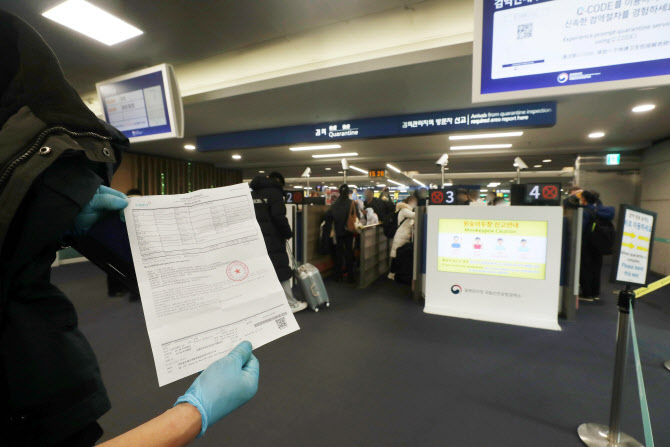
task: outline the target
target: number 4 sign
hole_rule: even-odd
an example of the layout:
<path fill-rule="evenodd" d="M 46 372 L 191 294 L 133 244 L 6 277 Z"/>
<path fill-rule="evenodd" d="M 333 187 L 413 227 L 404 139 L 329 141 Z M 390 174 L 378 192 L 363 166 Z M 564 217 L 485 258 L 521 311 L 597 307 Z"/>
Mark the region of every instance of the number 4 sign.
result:
<path fill-rule="evenodd" d="M 560 199 L 561 183 L 551 183 L 549 184 L 529 184 L 525 185 L 526 189 L 524 200 L 524 204 L 533 205 L 560 205 Z"/>

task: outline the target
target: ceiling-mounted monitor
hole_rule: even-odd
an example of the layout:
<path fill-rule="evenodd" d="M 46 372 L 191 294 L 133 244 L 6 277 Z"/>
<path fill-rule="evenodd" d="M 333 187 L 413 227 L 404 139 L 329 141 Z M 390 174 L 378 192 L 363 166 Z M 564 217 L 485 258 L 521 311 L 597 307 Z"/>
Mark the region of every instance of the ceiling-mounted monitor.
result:
<path fill-rule="evenodd" d="M 184 129 L 183 105 L 179 88 L 173 67 L 167 64 L 162 64 L 101 82 L 96 84 L 97 90 L 104 112 L 105 120 L 119 130 L 133 142 L 137 142 L 170 138 L 182 138 Z"/>
<path fill-rule="evenodd" d="M 473 102 L 500 100 L 514 100 L 599 91 L 656 86 L 670 84 L 670 3 L 661 1 L 617 0 L 475 0 L 475 28 L 473 54 Z"/>

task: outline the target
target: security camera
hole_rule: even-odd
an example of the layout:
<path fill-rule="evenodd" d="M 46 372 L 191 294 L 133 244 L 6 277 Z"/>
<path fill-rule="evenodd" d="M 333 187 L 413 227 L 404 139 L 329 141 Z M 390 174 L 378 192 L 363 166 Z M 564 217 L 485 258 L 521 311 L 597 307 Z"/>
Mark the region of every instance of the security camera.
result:
<path fill-rule="evenodd" d="M 301 176 L 302 177 L 309 177 L 311 173 L 311 168 L 309 167 L 307 167 Z"/>
<path fill-rule="evenodd" d="M 441 166 L 445 166 L 448 165 L 448 154 L 444 154 L 437 160 L 436 164 Z"/>
<path fill-rule="evenodd" d="M 528 166 L 520 157 L 516 157 L 515 160 L 515 165 L 520 169 L 528 169 Z"/>
<path fill-rule="evenodd" d="M 349 164 L 345 157 L 341 161 L 343 171 L 344 170 L 348 170 L 349 168 Z"/>

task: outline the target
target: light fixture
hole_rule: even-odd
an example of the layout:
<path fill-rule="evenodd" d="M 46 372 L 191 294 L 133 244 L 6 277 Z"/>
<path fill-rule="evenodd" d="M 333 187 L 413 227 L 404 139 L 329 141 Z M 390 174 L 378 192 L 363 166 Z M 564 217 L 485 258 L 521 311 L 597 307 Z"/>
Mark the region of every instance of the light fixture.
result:
<path fill-rule="evenodd" d="M 337 149 L 341 148 L 341 145 L 337 144 L 331 144 L 327 145 L 318 145 L 312 146 L 292 147 L 288 148 L 292 151 L 305 151 L 314 150 L 333 149 Z"/>
<path fill-rule="evenodd" d="M 368 174 L 368 171 L 362 169 L 357 167 L 353 166 L 350 165 L 349 168 L 365 174 Z"/>
<path fill-rule="evenodd" d="M 343 174 L 343 171 L 339 171 L 336 173 L 340 174 Z"/>
<path fill-rule="evenodd" d="M 326 171 L 330 171 L 332 169 L 330 167 L 326 167 L 325 169 Z"/>
<path fill-rule="evenodd" d="M 195 150 L 196 148 L 196 146 L 191 144 L 186 144 L 188 145 L 184 145 L 184 149 L 189 150 Z"/>
<path fill-rule="evenodd" d="M 653 104 L 645 104 L 634 107 L 631 111 L 635 113 L 640 113 L 649 111 L 653 110 L 656 106 Z"/>
<path fill-rule="evenodd" d="M 389 180 L 391 179 L 387 180 L 389 182 L 398 186 L 405 188 L 407 188 L 407 186 L 393 180 Z"/>
<path fill-rule="evenodd" d="M 394 166 L 390 164 L 385 165 L 394 171 L 398 173 L 401 173 L 401 171 L 397 168 Z"/>
<path fill-rule="evenodd" d="M 594 139 L 601 138 L 605 136 L 605 133 L 601 131 L 597 131 L 589 134 L 588 137 Z"/>
<path fill-rule="evenodd" d="M 83 0 L 68 0 L 42 14 L 45 17 L 69 28 L 110 46 L 142 34 L 142 31 L 107 12 Z"/>
<path fill-rule="evenodd" d="M 260 170 L 257 172 L 261 173 L 265 173 L 265 171 L 264 170 Z"/>
<path fill-rule="evenodd" d="M 384 184 L 378 183 L 377 186 L 380 187 L 386 187 L 386 184 Z"/>
<path fill-rule="evenodd" d="M 491 133 L 481 134 L 459 135 L 455 135 L 449 136 L 449 140 L 458 140 L 481 139 L 491 138 L 508 137 L 515 137 L 523 135 L 523 131 L 514 131 L 512 132 L 507 132 Z"/>
<path fill-rule="evenodd" d="M 484 145 L 479 145 L 457 146 L 451 146 L 450 149 L 453 150 L 463 150 L 486 149 L 495 149 L 508 148 L 512 147 L 512 144 L 488 144 Z"/>
<path fill-rule="evenodd" d="M 425 188 L 427 186 L 421 182 L 420 181 L 416 179 L 412 179 L 414 182 L 420 185 Z"/>
<path fill-rule="evenodd" d="M 486 193 L 489 191 L 486 189 L 480 189 L 480 193 Z"/>
<path fill-rule="evenodd" d="M 543 163 L 550 163 L 553 161 L 550 159 L 547 159 L 543 160 Z"/>
<path fill-rule="evenodd" d="M 241 155 L 237 154 L 233 154 L 235 155 L 232 155 L 232 158 L 236 160 L 238 160 L 242 158 Z"/>
<path fill-rule="evenodd" d="M 445 186 L 449 187 L 447 186 L 453 186 L 453 183 L 445 183 L 441 186 L 445 187 Z"/>
<path fill-rule="evenodd" d="M 542 165 L 540 164 L 536 164 L 538 165 L 534 165 L 534 168 L 542 168 Z"/>
<path fill-rule="evenodd" d="M 358 153 L 353 152 L 351 153 L 329 154 L 317 154 L 311 156 L 314 158 L 329 158 L 350 157 L 354 157 L 358 156 Z"/>

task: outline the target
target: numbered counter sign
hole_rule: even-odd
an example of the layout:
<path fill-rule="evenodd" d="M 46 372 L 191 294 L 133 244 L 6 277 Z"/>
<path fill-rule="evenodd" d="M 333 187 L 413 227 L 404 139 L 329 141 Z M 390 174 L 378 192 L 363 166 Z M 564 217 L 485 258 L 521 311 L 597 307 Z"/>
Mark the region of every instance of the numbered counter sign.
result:
<path fill-rule="evenodd" d="M 451 188 L 447 188 L 433 189 L 429 191 L 429 205 L 456 205 L 456 188 Z"/>
<path fill-rule="evenodd" d="M 303 204 L 304 202 L 304 193 L 301 189 L 297 191 L 286 191 L 284 192 L 285 198 L 285 202 L 288 204 Z"/>
<path fill-rule="evenodd" d="M 540 205 L 557 206 L 561 205 L 561 183 L 534 183 L 532 184 L 512 185 L 512 205 L 529 205 L 536 206 Z"/>

